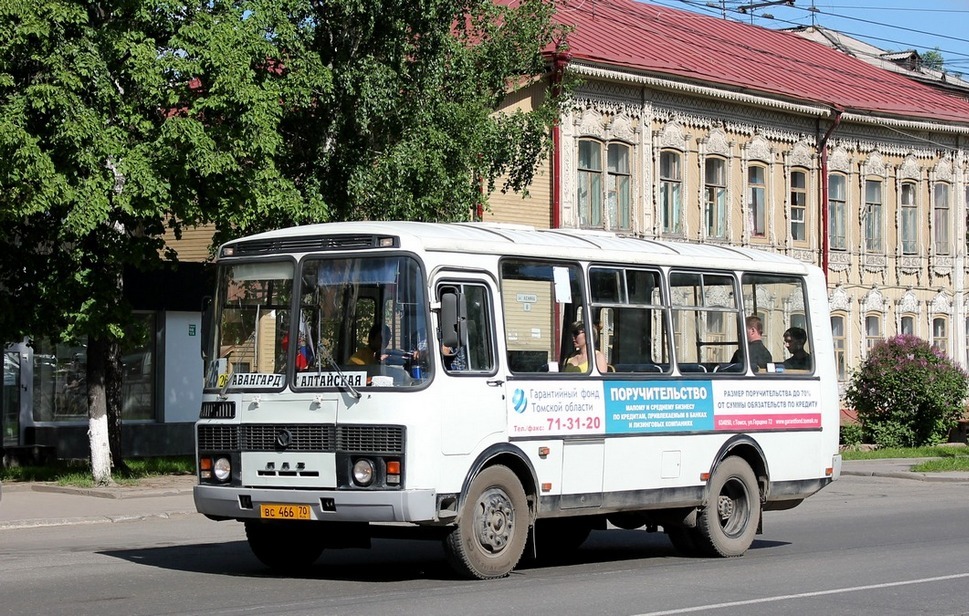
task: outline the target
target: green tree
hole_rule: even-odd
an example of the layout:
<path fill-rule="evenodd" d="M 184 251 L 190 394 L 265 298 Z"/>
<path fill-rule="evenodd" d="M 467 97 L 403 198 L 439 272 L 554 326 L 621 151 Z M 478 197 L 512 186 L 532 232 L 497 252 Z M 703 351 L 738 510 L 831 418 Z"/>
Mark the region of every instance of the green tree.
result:
<path fill-rule="evenodd" d="M 550 1 L 526 0 L 514 9 L 487 2 L 431 0 L 212 0 L 189 2 L 174 0 L 3 0 L 0 4 L 0 276 L 0 340 L 18 340 L 27 335 L 87 342 L 91 464 L 97 483 L 110 482 L 110 457 L 120 464 L 120 377 L 118 345 L 132 316 L 120 283 L 125 269 L 146 272 L 178 259 L 163 243 L 166 231 L 178 236 L 186 226 L 214 224 L 217 242 L 232 236 L 300 222 L 357 219 L 465 220 L 504 177 L 503 189 L 525 190 L 547 146 L 548 127 L 557 115 L 556 97 L 530 112 L 495 113 L 507 91 L 546 71 L 541 51 L 555 40 Z"/>
<path fill-rule="evenodd" d="M 938 47 L 934 49 L 926 51 L 921 54 L 921 63 L 924 68 L 941 71 L 944 69 L 944 57 Z"/>
<path fill-rule="evenodd" d="M 884 447 L 909 447 L 937 444 L 944 441 L 965 409 L 964 403 L 969 385 L 969 376 L 940 350 L 933 347 L 926 341 L 910 335 L 900 335 L 875 345 L 866 359 L 851 378 L 845 393 L 846 402 L 856 410 L 865 435 L 869 441 Z"/>

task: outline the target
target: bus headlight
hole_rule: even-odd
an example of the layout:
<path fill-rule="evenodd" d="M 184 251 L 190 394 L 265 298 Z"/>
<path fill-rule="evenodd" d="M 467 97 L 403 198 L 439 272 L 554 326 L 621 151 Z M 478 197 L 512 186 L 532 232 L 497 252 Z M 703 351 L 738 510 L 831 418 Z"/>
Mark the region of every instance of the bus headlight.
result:
<path fill-rule="evenodd" d="M 221 482 L 227 481 L 231 475 L 231 464 L 228 458 L 220 457 L 215 461 L 213 469 L 214 475 L 217 480 Z"/>
<path fill-rule="evenodd" d="M 361 486 L 367 486 L 372 483 L 375 475 L 375 470 L 374 463 L 368 459 L 359 459 L 354 465 L 352 471 L 354 482 Z"/>

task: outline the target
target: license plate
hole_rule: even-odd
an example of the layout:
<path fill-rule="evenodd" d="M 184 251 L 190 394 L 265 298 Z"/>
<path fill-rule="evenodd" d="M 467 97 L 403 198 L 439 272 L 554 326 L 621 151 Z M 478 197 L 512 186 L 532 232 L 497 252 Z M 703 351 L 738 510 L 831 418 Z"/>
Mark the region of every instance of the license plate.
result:
<path fill-rule="evenodd" d="M 309 505 L 273 504 L 260 504 L 260 518 L 267 519 L 290 520 L 311 520 L 311 509 Z"/>

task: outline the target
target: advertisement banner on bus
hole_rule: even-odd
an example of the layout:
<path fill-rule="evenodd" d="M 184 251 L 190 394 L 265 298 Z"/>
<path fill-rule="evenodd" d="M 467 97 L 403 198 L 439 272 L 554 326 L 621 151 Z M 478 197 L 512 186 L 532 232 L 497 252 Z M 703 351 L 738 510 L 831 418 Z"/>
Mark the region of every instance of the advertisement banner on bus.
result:
<path fill-rule="evenodd" d="M 803 429 L 821 429 L 820 386 L 817 381 L 773 383 L 767 382 L 690 380 L 669 382 L 615 381 L 580 384 L 543 381 L 511 384 L 507 414 L 511 438 L 559 435 L 639 434 L 682 432 L 759 431 Z"/>

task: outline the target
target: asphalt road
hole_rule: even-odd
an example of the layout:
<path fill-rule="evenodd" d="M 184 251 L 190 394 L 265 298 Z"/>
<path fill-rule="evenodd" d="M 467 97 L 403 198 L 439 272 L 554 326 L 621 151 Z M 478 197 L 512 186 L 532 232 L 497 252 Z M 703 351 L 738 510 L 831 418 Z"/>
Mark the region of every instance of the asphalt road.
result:
<path fill-rule="evenodd" d="M 938 483 L 892 478 L 846 476 L 793 511 L 766 513 L 765 530 L 745 557 L 725 560 L 683 558 L 674 553 L 664 535 L 633 531 L 597 531 L 573 558 L 554 564 L 526 564 L 507 579 L 490 582 L 455 580 L 443 559 L 443 550 L 434 542 L 378 540 L 372 550 L 329 551 L 303 575 L 292 577 L 271 576 L 248 551 L 241 525 L 231 522 L 215 523 L 195 514 L 115 523 L 0 530 L 0 614 L 138 615 L 143 614 L 252 614 L 441 615 L 514 614 L 545 615 L 772 614 L 930 615 L 969 614 L 969 483 Z"/>

